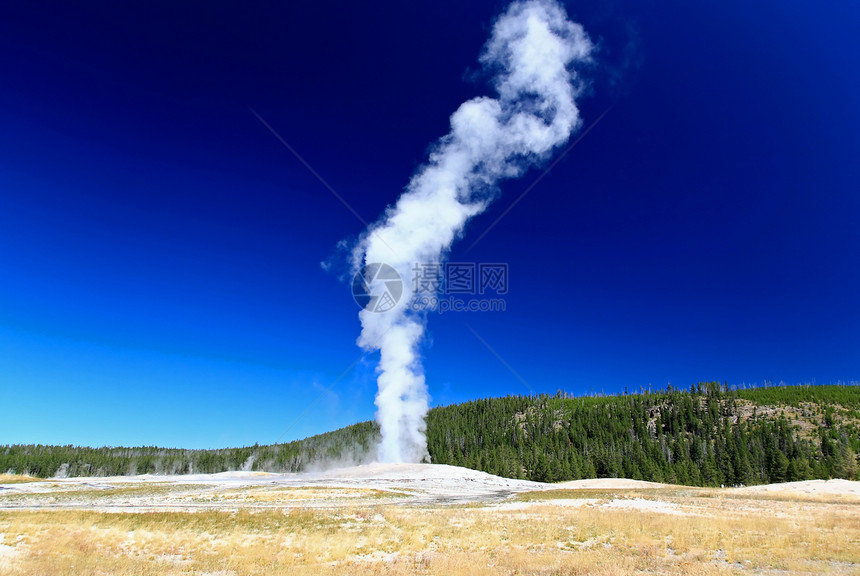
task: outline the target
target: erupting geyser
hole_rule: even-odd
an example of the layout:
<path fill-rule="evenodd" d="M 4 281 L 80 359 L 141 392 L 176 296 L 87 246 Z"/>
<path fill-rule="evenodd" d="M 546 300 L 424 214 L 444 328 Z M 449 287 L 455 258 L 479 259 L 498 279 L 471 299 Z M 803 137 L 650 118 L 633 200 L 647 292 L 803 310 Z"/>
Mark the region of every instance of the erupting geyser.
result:
<path fill-rule="evenodd" d="M 397 270 L 404 281 L 411 279 L 413 266 L 441 263 L 455 238 L 461 234 L 466 222 L 489 206 L 498 180 L 519 176 L 530 165 L 544 161 L 554 148 L 564 143 L 581 122 L 575 99 L 581 91 L 581 82 L 572 65 L 588 61 L 593 46 L 580 24 L 568 20 L 564 9 L 552 0 L 528 0 L 513 3 L 497 20 L 479 62 L 493 74 L 497 98 L 480 97 L 464 102 L 450 118 L 451 131 L 438 141 L 426 165 L 415 174 L 395 204 L 361 236 L 352 256 L 356 272 L 371 263 L 385 263 Z M 425 315 L 411 310 L 411 287 L 404 287 L 402 299 L 383 313 L 365 309 L 360 312 L 362 331 L 357 343 L 366 350 L 380 350 L 376 419 L 382 434 L 378 457 L 382 462 L 419 462 L 427 457 L 425 416 L 428 410 L 428 395 L 418 350 L 425 328 Z"/>

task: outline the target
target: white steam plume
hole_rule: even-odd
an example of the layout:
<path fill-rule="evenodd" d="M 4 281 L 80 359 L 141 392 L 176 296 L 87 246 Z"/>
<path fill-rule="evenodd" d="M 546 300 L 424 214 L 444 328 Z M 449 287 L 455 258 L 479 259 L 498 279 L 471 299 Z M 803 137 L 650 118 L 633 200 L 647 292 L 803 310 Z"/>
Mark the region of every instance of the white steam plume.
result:
<path fill-rule="evenodd" d="M 450 118 L 451 130 L 437 144 L 426 165 L 415 174 L 403 194 L 362 237 L 353 253 L 356 270 L 369 263 L 385 263 L 396 269 L 404 281 L 404 294 L 396 306 L 386 312 L 360 311 L 362 331 L 357 343 L 366 350 L 380 350 L 376 419 L 381 429 L 379 460 L 387 462 L 418 462 L 428 456 L 425 433 L 428 396 L 418 350 L 424 332 L 425 318 L 411 310 L 413 266 L 441 263 L 455 238 L 461 234 L 467 221 L 487 208 L 498 180 L 519 176 L 529 165 L 545 159 L 554 148 L 565 142 L 581 122 L 575 100 L 582 86 L 571 64 L 588 61 L 592 45 L 580 24 L 569 21 L 563 8 L 552 0 L 527 0 L 513 3 L 495 23 L 480 60 L 484 68 L 496 73 L 494 84 L 499 98 L 480 97 L 464 102 Z"/>

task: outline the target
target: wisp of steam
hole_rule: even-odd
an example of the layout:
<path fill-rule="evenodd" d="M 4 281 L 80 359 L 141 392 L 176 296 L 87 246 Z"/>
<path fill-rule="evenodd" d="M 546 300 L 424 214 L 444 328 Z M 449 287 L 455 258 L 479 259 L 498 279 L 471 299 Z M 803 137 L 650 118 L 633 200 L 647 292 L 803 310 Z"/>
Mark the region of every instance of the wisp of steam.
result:
<path fill-rule="evenodd" d="M 546 160 L 553 149 L 565 142 L 582 123 L 575 100 L 583 87 L 573 65 L 588 61 L 593 46 L 580 24 L 568 20 L 565 10 L 553 0 L 528 0 L 515 2 L 497 19 L 479 61 L 486 70 L 494 74 L 493 85 L 499 97 L 477 97 L 462 104 L 450 118 L 450 132 L 438 141 L 424 166 L 419 169 L 395 204 L 362 235 L 353 252 L 353 265 L 357 272 L 369 264 L 384 263 L 394 268 L 406 284 L 412 280 L 414 266 L 441 264 L 454 240 L 461 234 L 467 221 L 487 208 L 500 179 L 518 177 L 531 165 Z M 404 287 L 402 299 L 384 313 L 363 309 L 359 315 L 363 329 L 357 343 L 366 350 L 380 350 L 376 419 L 382 434 L 377 458 L 384 462 L 419 462 L 428 458 L 425 433 L 429 399 L 418 348 L 425 330 L 426 315 L 413 310 L 411 289 Z"/>

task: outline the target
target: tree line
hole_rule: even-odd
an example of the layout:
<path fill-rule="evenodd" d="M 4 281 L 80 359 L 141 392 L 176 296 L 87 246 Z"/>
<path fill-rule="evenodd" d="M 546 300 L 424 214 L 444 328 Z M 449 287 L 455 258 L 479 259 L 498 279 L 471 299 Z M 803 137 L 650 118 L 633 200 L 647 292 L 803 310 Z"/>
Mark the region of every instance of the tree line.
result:
<path fill-rule="evenodd" d="M 822 478 L 860 479 L 860 386 L 785 386 L 737 391 L 715 382 L 694 384 L 687 390 L 673 389 L 612 396 L 572 397 L 561 390 L 553 395 L 512 396 L 484 399 L 431 409 L 427 419 L 428 450 L 433 463 L 458 465 L 506 477 L 550 482 L 600 477 L 618 477 L 701 486 L 742 485 Z M 333 464 L 362 464 L 373 460 L 380 433 L 375 423 L 366 422 L 290 443 L 209 450 L 144 447 L 131 448 L 23 445 L 0 446 L 0 471 L 26 473 L 40 477 L 212 473 L 236 470 L 298 472 Z"/>
<path fill-rule="evenodd" d="M 335 431 L 288 443 L 217 449 L 186 449 L 151 447 L 99 447 L 28 445 L 0 445 L 0 472 L 24 474 L 40 477 L 69 476 L 116 476 L 146 474 L 207 474 L 238 470 L 280 472 L 300 472 L 328 463 L 359 464 L 369 462 L 379 438 L 378 426 L 370 422 L 364 422 Z"/>
<path fill-rule="evenodd" d="M 836 477 L 860 479 L 857 455 L 860 451 L 860 388 L 853 386 L 784 387 L 734 391 L 714 382 L 697 384 L 686 391 L 669 388 L 660 392 L 618 396 L 569 398 L 563 391 L 553 396 L 517 396 L 473 401 L 430 412 L 428 419 L 428 441 L 434 462 L 473 468 L 502 476 L 550 482 L 600 477 L 617 477 L 700 486 L 742 485 Z"/>

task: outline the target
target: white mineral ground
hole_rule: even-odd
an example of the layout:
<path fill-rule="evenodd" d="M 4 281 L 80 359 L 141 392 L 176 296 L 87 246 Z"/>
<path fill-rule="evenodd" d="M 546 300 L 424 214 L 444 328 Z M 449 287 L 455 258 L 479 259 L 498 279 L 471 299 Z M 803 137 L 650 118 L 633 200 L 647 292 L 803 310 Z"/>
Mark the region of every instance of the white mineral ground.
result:
<path fill-rule="evenodd" d="M 694 496 L 703 489 L 616 478 L 592 479 L 551 484 L 504 478 L 461 467 L 423 464 L 371 464 L 314 473 L 284 474 L 239 471 L 222 473 L 169 476 L 145 475 L 130 477 L 80 477 L 24 483 L 0 484 L 0 510 L 60 508 L 126 511 L 261 508 L 312 508 L 392 503 L 409 506 L 477 504 L 515 508 L 549 504 L 572 506 L 597 505 L 610 508 L 644 509 L 671 514 L 683 513 L 676 499 L 684 494 Z M 860 501 L 860 482 L 844 480 L 813 480 L 809 481 L 725 489 L 718 491 L 731 496 L 767 497 L 834 498 Z M 511 501 L 516 494 L 551 490 L 583 490 L 582 496 L 559 500 Z M 601 492 L 600 497 L 592 498 L 592 492 Z"/>

